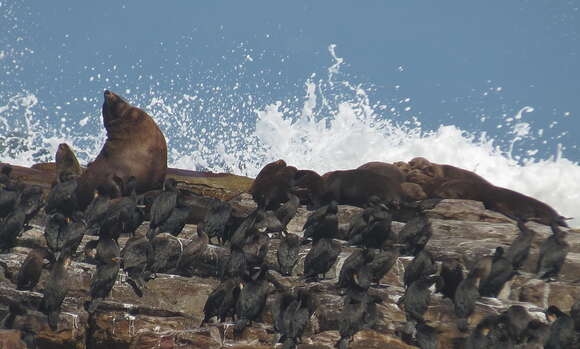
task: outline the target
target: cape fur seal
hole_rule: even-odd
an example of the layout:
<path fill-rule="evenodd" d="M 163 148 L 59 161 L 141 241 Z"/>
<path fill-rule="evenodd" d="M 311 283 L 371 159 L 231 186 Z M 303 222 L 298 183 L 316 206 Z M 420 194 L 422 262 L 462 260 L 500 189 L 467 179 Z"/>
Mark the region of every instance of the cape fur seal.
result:
<path fill-rule="evenodd" d="M 292 166 L 288 166 L 284 160 L 278 160 L 264 166 L 255 179 L 250 188 L 249 192 L 259 207 L 269 210 L 275 210 L 283 203 L 289 200 L 288 194 L 292 186 L 297 169 Z"/>
<path fill-rule="evenodd" d="M 401 183 L 406 181 L 405 175 L 403 171 L 396 166 L 392 164 L 387 163 L 383 162 L 375 161 L 373 162 L 369 162 L 362 165 L 357 168 L 358 169 L 368 170 L 370 171 L 387 177 L 394 181 Z"/>
<path fill-rule="evenodd" d="M 55 157 L 56 169 L 56 177 L 58 182 L 60 178 L 61 173 L 67 171 L 71 173 L 75 178 L 80 177 L 83 171 L 72 149 L 65 143 L 61 143 L 58 147 Z"/>
<path fill-rule="evenodd" d="M 435 190 L 444 183 L 451 180 L 465 180 L 479 183 L 483 183 L 491 185 L 488 181 L 474 172 L 450 165 L 433 163 L 422 157 L 416 157 L 409 162 L 410 168 L 408 175 L 408 181 L 421 185 L 426 194 L 431 196 Z"/>
<path fill-rule="evenodd" d="M 323 202 L 326 203 L 335 200 L 338 204 L 353 205 L 365 208 L 371 196 L 375 195 L 384 202 L 398 204 L 401 200 L 402 196 L 400 183 L 394 181 L 387 177 L 368 170 L 358 169 L 353 170 L 345 170 L 328 172 L 322 176 L 324 183 L 325 190 L 323 196 Z"/>
<path fill-rule="evenodd" d="M 434 196 L 442 198 L 462 199 L 473 200 L 483 202 L 486 208 L 492 210 L 499 212 L 513 219 L 526 221 L 530 220 L 547 225 L 555 224 L 566 227 L 569 226 L 565 223 L 566 218 L 560 215 L 550 206 L 538 200 L 515 191 L 508 189 L 494 186 L 488 183 L 469 181 L 471 180 L 452 180 L 444 183 L 433 192 Z"/>
<path fill-rule="evenodd" d="M 144 111 L 127 103 L 124 99 L 114 93 L 107 90 L 104 93 L 104 101 L 102 109 L 104 127 L 107 131 L 107 139 L 96 160 L 89 164 L 85 172 L 79 179 L 79 187 L 77 194 L 81 208 L 86 207 L 92 199 L 96 188 L 114 176 L 126 180 L 133 175 L 137 181 L 136 189 L 138 193 L 161 187 L 167 171 L 167 144 L 163 134 L 153 119 Z"/>

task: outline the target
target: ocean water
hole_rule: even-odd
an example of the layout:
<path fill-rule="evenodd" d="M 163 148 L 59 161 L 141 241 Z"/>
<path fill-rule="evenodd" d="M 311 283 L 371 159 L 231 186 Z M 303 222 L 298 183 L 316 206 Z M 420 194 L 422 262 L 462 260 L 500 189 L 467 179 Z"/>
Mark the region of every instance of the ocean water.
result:
<path fill-rule="evenodd" d="M 65 142 L 73 147 L 82 164 L 96 157 L 105 139 L 100 110 L 103 89 L 109 88 L 154 117 L 166 136 L 169 146 L 169 167 L 216 171 L 255 176 L 266 163 L 280 159 L 301 169 L 312 169 L 321 173 L 333 170 L 354 168 L 368 161 L 408 161 L 417 156 L 427 157 L 431 162 L 450 164 L 476 172 L 496 185 L 512 189 L 546 202 L 567 217 L 574 217 L 571 226 L 580 226 L 580 166 L 567 158 L 561 145 L 550 156 L 538 157 L 539 150 L 529 146 L 528 140 L 542 143 L 544 129 L 536 129 L 526 118 L 535 108 L 527 105 L 511 105 L 513 113 L 497 115 L 494 122 L 501 131 L 490 135 L 481 126 L 463 130 L 451 118 L 434 127 L 424 127 L 430 113 L 413 113 L 413 95 L 397 93 L 398 85 L 389 87 L 396 92 L 383 101 L 372 83 L 359 81 L 345 72 L 345 60 L 336 53 L 336 45 L 326 47 L 330 63 L 322 69 L 316 67 L 299 81 L 286 79 L 278 70 L 255 65 L 265 53 L 242 44 L 230 52 L 230 59 L 219 68 L 204 71 L 201 76 L 177 70 L 174 75 L 154 76 L 139 61 L 132 67 L 119 67 L 107 61 L 101 67 L 84 67 L 66 88 L 49 89 L 24 83 L 25 64 L 34 59 L 35 51 L 25 44 L 26 28 L 16 14 L 5 12 L 3 17 L 8 29 L 0 53 L 0 67 L 5 73 L 0 89 L 0 161 L 23 165 L 53 160 L 58 144 Z M 489 93 L 501 94 L 501 87 L 489 87 Z M 284 56 L 278 62 L 284 64 Z"/>

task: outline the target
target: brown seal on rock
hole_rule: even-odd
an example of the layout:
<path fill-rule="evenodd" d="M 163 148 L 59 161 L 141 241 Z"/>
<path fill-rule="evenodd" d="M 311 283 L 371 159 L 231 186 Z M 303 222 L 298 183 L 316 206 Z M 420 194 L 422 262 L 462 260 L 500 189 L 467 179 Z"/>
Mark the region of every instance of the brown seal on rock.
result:
<path fill-rule="evenodd" d="M 163 134 L 153 119 L 144 111 L 127 103 L 123 98 L 107 90 L 104 94 L 104 101 L 102 109 L 104 127 L 107 131 L 107 139 L 97 158 L 89 164 L 85 172 L 80 178 L 77 193 L 80 207 L 85 208 L 92 199 L 96 188 L 114 176 L 126 180 L 133 175 L 137 181 L 136 189 L 138 193 L 161 187 L 165 178 L 167 167 L 167 145 Z"/>
<path fill-rule="evenodd" d="M 288 194 L 292 186 L 297 169 L 292 166 L 288 166 L 284 160 L 278 160 L 264 166 L 257 176 L 250 188 L 249 192 L 259 207 L 269 210 L 274 210 L 289 199 Z"/>
<path fill-rule="evenodd" d="M 403 171 L 396 166 L 385 162 L 373 161 L 375 162 L 369 162 L 362 165 L 357 168 L 358 169 L 368 170 L 373 172 L 387 177 L 394 181 L 401 183 L 406 181 L 405 175 Z"/>
<path fill-rule="evenodd" d="M 444 178 L 448 180 L 454 179 L 469 180 L 479 182 L 489 183 L 488 181 L 474 172 L 450 165 L 433 163 L 426 159 L 421 157 L 413 158 L 409 163 L 413 169 L 419 169 L 428 176 Z"/>
<path fill-rule="evenodd" d="M 457 167 L 450 165 L 433 163 L 422 157 L 416 157 L 409 162 L 411 169 L 407 175 L 408 181 L 419 184 L 428 196 L 433 196 L 435 191 L 443 184 L 451 180 L 464 180 L 491 185 L 487 180 L 473 172 Z"/>
<path fill-rule="evenodd" d="M 401 184 L 401 190 L 404 198 L 409 201 L 413 201 L 424 200 L 428 198 L 427 194 L 426 194 L 421 186 L 415 183 L 408 182 L 404 182 L 402 183 Z"/>
<path fill-rule="evenodd" d="M 499 212 L 513 219 L 526 221 L 530 220 L 547 225 L 556 224 L 562 226 L 567 227 L 566 218 L 560 215 L 550 206 L 538 200 L 515 191 L 501 187 L 497 187 L 487 183 L 465 180 L 452 180 L 444 183 L 434 191 L 434 196 L 442 198 L 465 199 L 483 202 L 485 207 L 488 209 Z"/>
<path fill-rule="evenodd" d="M 83 171 L 72 149 L 65 143 L 61 143 L 58 147 L 55 157 L 56 169 L 56 177 L 58 181 L 60 179 L 61 173 L 67 171 L 71 173 L 76 179 L 82 175 Z"/>
<path fill-rule="evenodd" d="M 299 198 L 301 204 L 308 205 L 313 208 L 318 208 L 320 205 L 320 201 L 324 192 L 324 182 L 321 176 L 317 172 L 310 170 L 298 170 L 294 177 L 294 184 L 293 184 L 295 193 Z"/>
<path fill-rule="evenodd" d="M 328 203 L 334 200 L 339 204 L 351 205 L 365 208 L 371 196 L 375 195 L 384 202 L 398 204 L 401 200 L 402 196 L 400 183 L 394 181 L 387 177 L 368 170 L 355 169 L 355 170 L 332 171 L 323 175 L 325 190 L 323 197 L 323 203 Z"/>

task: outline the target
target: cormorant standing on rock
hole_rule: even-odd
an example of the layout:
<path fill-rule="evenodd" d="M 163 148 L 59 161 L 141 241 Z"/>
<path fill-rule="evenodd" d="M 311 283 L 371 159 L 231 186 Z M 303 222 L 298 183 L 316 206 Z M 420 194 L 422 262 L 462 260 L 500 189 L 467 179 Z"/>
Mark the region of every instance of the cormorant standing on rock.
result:
<path fill-rule="evenodd" d="M 527 228 L 524 222 L 519 219 L 517 225 L 521 233 L 513 240 L 513 241 L 506 253 L 506 258 L 511 261 L 514 270 L 517 270 L 524 264 L 528 257 L 532 242 L 535 236 L 535 231 Z"/>
<path fill-rule="evenodd" d="M 101 236 L 97 248 L 97 254 L 96 259 L 97 263 L 96 270 L 91 281 L 90 292 L 91 301 L 89 303 L 87 310 L 90 314 L 94 313 L 98 307 L 99 301 L 107 297 L 110 293 L 114 285 L 118 275 L 120 267 L 120 254 L 119 247 L 116 241 L 109 236 Z"/>
<path fill-rule="evenodd" d="M 277 298 L 272 309 L 275 327 L 281 335 L 278 343 L 283 343 L 283 349 L 294 349 L 300 341 L 301 337 L 309 322 L 309 320 L 316 308 L 314 300 L 307 289 L 294 289 L 293 294 L 286 292 Z"/>
<path fill-rule="evenodd" d="M 220 276 L 221 280 L 225 280 L 229 278 L 239 277 L 240 278 L 244 276 L 247 272 L 247 259 L 245 254 L 243 250 L 236 246 L 232 246 L 230 254 L 221 265 Z"/>
<path fill-rule="evenodd" d="M 78 212 L 73 213 L 72 220 L 69 221 L 65 228 L 63 236 L 62 247 L 60 253 L 66 254 L 70 256 L 74 256 L 83 238 L 87 227 L 83 215 L 81 211 L 76 211 Z M 56 260 L 59 256 L 59 253 L 56 254 Z"/>
<path fill-rule="evenodd" d="M 329 271 L 336 261 L 342 249 L 341 246 L 330 239 L 326 238 L 322 238 L 314 241 L 312 247 L 305 258 L 304 265 L 304 279 L 312 278 L 317 279 L 319 274 L 325 274 Z"/>
<path fill-rule="evenodd" d="M 349 241 L 355 241 L 359 240 L 362 233 L 367 228 L 369 221 L 369 216 L 373 208 L 367 208 L 362 211 L 356 214 L 351 217 L 348 231 L 345 238 Z"/>
<path fill-rule="evenodd" d="M 472 314 L 475 309 L 475 304 L 480 295 L 479 292 L 479 284 L 482 277 L 477 273 L 471 274 L 459 284 L 455 293 L 454 302 L 454 307 L 455 313 L 458 319 L 457 322 L 457 326 L 460 331 L 465 332 L 468 330 L 468 317 Z"/>
<path fill-rule="evenodd" d="M 66 233 L 67 225 L 68 227 L 67 218 L 63 214 L 59 213 L 55 213 L 48 216 L 47 222 L 45 226 L 44 233 L 45 238 L 50 252 L 54 255 L 62 250 L 62 245 L 64 241 L 64 236 Z"/>
<path fill-rule="evenodd" d="M 97 188 L 93 199 L 89 205 L 85 210 L 85 214 L 86 220 L 88 227 L 88 233 L 91 235 L 95 235 L 99 232 L 102 222 L 106 216 L 107 211 L 110 204 L 111 198 L 110 187 L 104 184 L 100 184 Z"/>
<path fill-rule="evenodd" d="M 204 306 L 203 313 L 204 311 L 204 318 L 200 326 L 210 321 L 214 316 L 218 317 L 220 322 L 224 322 L 229 317 L 234 318 L 235 311 L 241 288 L 240 287 L 241 283 L 239 278 L 231 278 L 224 281 L 215 289 L 212 292 L 208 297 Z"/>
<path fill-rule="evenodd" d="M 180 275 L 185 276 L 192 276 L 194 268 L 198 265 L 201 258 L 207 250 L 208 248 L 209 239 L 206 233 L 202 231 L 197 231 L 197 237 L 193 238 L 184 248 L 181 258 L 179 260 L 177 267 L 177 271 Z"/>
<path fill-rule="evenodd" d="M 180 257 L 183 252 L 183 247 L 182 243 L 178 238 L 166 233 L 158 234 L 153 240 L 150 241 L 153 248 L 153 254 L 152 263 L 149 269 L 152 273 L 164 273 L 176 267 Z"/>
<path fill-rule="evenodd" d="M 263 264 L 269 249 L 270 243 L 270 239 L 265 232 L 257 232 L 250 236 L 249 236 L 246 242 L 242 248 L 246 256 L 249 269 L 254 266 L 258 267 Z"/>
<path fill-rule="evenodd" d="M 367 264 L 371 274 L 371 279 L 370 281 L 378 285 L 380 285 L 381 280 L 392 268 L 397 261 L 399 254 L 399 247 L 391 247 L 384 250 L 378 249 L 371 249 L 372 260 Z"/>
<path fill-rule="evenodd" d="M 8 250 L 12 248 L 16 245 L 17 238 L 21 233 L 25 225 L 26 219 L 26 215 L 24 207 L 21 205 L 17 205 L 15 209 L 9 214 L 3 220 L 0 225 L 0 251 L 4 251 Z"/>
<path fill-rule="evenodd" d="M 296 235 L 291 233 L 283 232 L 281 234 L 280 244 L 277 251 L 277 259 L 280 269 L 281 274 L 285 276 L 290 276 L 292 273 L 292 271 L 298 260 L 300 247 L 300 238 Z"/>
<path fill-rule="evenodd" d="M 30 186 L 26 186 L 23 190 L 20 199 L 20 205 L 23 209 L 25 213 L 25 218 L 24 229 L 29 229 L 30 227 L 28 225 L 31 219 L 36 216 L 44 204 L 43 197 L 43 192 L 41 187 L 37 185 L 32 185 Z"/>
<path fill-rule="evenodd" d="M 521 342 L 526 344 L 530 349 L 539 348 L 544 348 L 548 340 L 550 333 L 550 326 L 539 320 L 533 318 L 528 324 L 527 328 L 523 332 L 521 338 Z"/>
<path fill-rule="evenodd" d="M 198 230 L 201 230 L 206 233 L 211 243 L 211 238 L 217 237 L 218 241 L 222 244 L 227 240 L 224 235 L 226 231 L 226 228 L 232 214 L 232 208 L 230 204 L 218 199 L 213 199 L 209 206 L 209 208 L 202 224 L 198 225 Z"/>
<path fill-rule="evenodd" d="M 286 203 L 282 204 L 275 212 L 275 216 L 279 221 L 282 227 L 283 231 L 285 231 L 288 224 L 296 214 L 298 208 L 300 204 L 300 200 L 297 196 L 292 193 L 288 194 L 289 199 Z"/>
<path fill-rule="evenodd" d="M 528 312 L 525 307 L 518 305 L 513 305 L 500 315 L 501 319 L 505 319 L 505 323 L 507 324 L 507 332 L 510 337 L 517 343 L 521 343 L 524 332 L 528 326 L 532 318 Z"/>
<path fill-rule="evenodd" d="M 248 215 L 237 228 L 232 235 L 230 242 L 230 246 L 234 246 L 242 248 L 248 241 L 257 231 L 256 224 L 260 222 L 264 215 L 264 211 L 258 208 Z"/>
<path fill-rule="evenodd" d="M 493 315 L 485 318 L 480 321 L 467 338 L 465 345 L 465 349 L 485 349 L 490 348 L 491 340 L 488 336 L 495 326 L 497 316 Z"/>
<path fill-rule="evenodd" d="M 329 238 L 331 239 L 336 237 L 338 232 L 338 220 L 337 215 L 338 209 L 336 201 L 331 201 L 329 204 L 318 209 L 309 216 L 303 227 L 304 233 L 304 239 L 311 238 L 314 240 L 322 238 Z"/>
<path fill-rule="evenodd" d="M 43 248 L 34 249 L 29 252 L 26 258 L 21 266 L 19 271 L 17 275 L 17 290 L 32 290 L 37 284 L 40 278 L 43 269 L 43 265 L 44 259 L 49 259 L 50 255 L 47 249 Z"/>
<path fill-rule="evenodd" d="M 78 204 L 76 194 L 77 184 L 77 180 L 74 174 L 69 171 L 64 171 L 60 173 L 60 182 L 54 185 L 48 195 L 45 208 L 45 212 L 48 214 L 52 214 L 58 212 L 67 217 L 71 217 L 74 212 L 78 209 Z"/>
<path fill-rule="evenodd" d="M 480 289 L 480 295 L 484 297 L 497 297 L 506 282 L 510 280 L 516 273 L 513 269 L 511 261 L 504 257 L 503 256 L 504 251 L 502 247 L 497 247 L 493 259 L 491 271 L 487 278 L 481 282 Z"/>
<path fill-rule="evenodd" d="M 438 330 L 435 328 L 430 326 L 423 322 L 416 325 L 416 340 L 417 344 L 420 349 L 438 349 Z"/>
<path fill-rule="evenodd" d="M 191 212 L 191 207 L 188 206 L 183 202 L 184 200 L 183 196 L 178 194 L 176 206 L 174 207 L 169 216 L 165 221 L 158 226 L 157 230 L 157 234 L 162 233 L 168 233 L 174 236 L 178 236 L 182 231 Z"/>
<path fill-rule="evenodd" d="M 574 322 L 571 317 L 564 313 L 556 306 L 552 305 L 547 309 L 546 314 L 547 319 L 552 323 L 550 330 L 549 336 L 544 348 L 551 349 L 578 348 Z"/>
<path fill-rule="evenodd" d="M 153 253 L 153 249 L 148 239 L 144 236 L 137 234 L 128 239 L 120 255 L 121 257 L 121 265 L 123 269 L 127 274 L 127 281 L 137 296 L 142 297 L 145 284 L 147 267 L 152 264 Z"/>
<path fill-rule="evenodd" d="M 412 261 L 405 269 L 404 276 L 404 282 L 405 286 L 409 286 L 415 281 L 422 277 L 430 275 L 436 273 L 437 269 L 434 259 L 431 253 L 426 250 L 421 250 L 417 255 Z"/>
<path fill-rule="evenodd" d="M 0 190 L 0 219 L 7 217 L 11 213 L 13 212 L 19 202 L 21 194 L 23 190 L 23 185 L 9 185 L 4 188 Z"/>
<path fill-rule="evenodd" d="M 383 208 L 374 209 L 369 216 L 369 222 L 367 228 L 363 230 L 360 236 L 360 242 L 356 241 L 356 236 L 354 242 L 351 238 L 351 243 L 360 243 L 363 247 L 382 249 L 386 241 L 390 240 L 392 243 L 397 241 L 397 235 L 391 230 L 392 218 L 391 214 L 387 211 L 386 206 L 382 205 Z"/>
<path fill-rule="evenodd" d="M 421 215 L 415 218 L 414 218 L 407 223 L 399 233 L 399 242 L 404 245 L 401 249 L 401 255 L 409 255 L 416 256 L 425 247 L 432 235 L 432 230 L 431 225 L 428 219 L 425 215 Z"/>
<path fill-rule="evenodd" d="M 373 328 L 377 320 L 376 305 L 380 300 L 365 293 L 359 297 L 353 297 L 350 295 L 346 295 L 343 308 L 339 317 L 339 331 L 341 338 L 336 344 L 337 349 L 347 349 L 352 338 L 358 331 L 368 328 Z"/>
<path fill-rule="evenodd" d="M 55 332 L 58 328 L 58 324 L 60 309 L 61 305 L 69 290 L 68 283 L 68 277 L 66 269 L 71 261 L 71 257 L 62 253 L 60 257 L 52 267 L 47 283 L 43 292 L 43 297 L 40 306 L 40 310 L 48 316 L 48 321 L 50 328 Z"/>
<path fill-rule="evenodd" d="M 167 220 L 176 206 L 178 194 L 176 179 L 168 178 L 164 181 L 163 190 L 154 200 L 150 209 L 150 221 L 148 237 L 149 239 L 153 239 L 157 233 L 157 228 Z"/>
<path fill-rule="evenodd" d="M 541 244 L 539 257 L 536 270 L 537 276 L 542 279 L 549 279 L 557 277 L 564 263 L 570 247 L 566 239 L 567 233 L 559 228 L 556 224 L 552 224 L 552 230 L 553 234 L 549 237 Z"/>
<path fill-rule="evenodd" d="M 373 257 L 372 253 L 367 248 L 362 250 L 357 250 L 349 255 L 344 262 L 340 271 L 337 286 L 341 288 L 358 288 L 358 274 L 364 266 L 368 268 L 367 264 L 372 261 Z"/>
<path fill-rule="evenodd" d="M 252 268 L 246 276 L 240 286 L 240 293 L 236 305 L 236 311 L 235 313 L 238 319 L 234 328 L 234 333 L 235 337 L 240 337 L 244 330 L 251 322 L 259 319 L 265 306 L 267 296 L 269 292 L 269 285 L 265 278 L 266 271 L 265 267 L 261 267 L 257 268 Z"/>
<path fill-rule="evenodd" d="M 455 294 L 456 290 L 458 286 L 464 278 L 463 273 L 463 268 L 459 261 L 446 261 L 442 263 L 440 274 L 440 277 L 436 284 L 436 292 L 441 293 L 445 297 L 450 299 L 453 301 Z"/>
<path fill-rule="evenodd" d="M 416 324 L 424 322 L 423 315 L 427 310 L 430 303 L 431 292 L 429 288 L 431 287 L 438 277 L 436 276 L 426 277 L 428 276 L 423 276 L 419 279 L 414 281 L 407 289 L 402 299 L 405 311 L 407 322 L 407 328 L 411 334 Z"/>
<path fill-rule="evenodd" d="M 143 217 L 137 206 L 136 188 L 137 182 L 134 176 L 129 177 L 125 183 L 120 177 L 115 176 L 113 179 L 117 184 L 121 192 L 124 196 L 111 200 L 110 204 L 105 215 L 105 218 L 101 224 L 100 235 L 104 234 L 112 236 L 116 241 L 122 233 L 132 235 L 137 227 L 141 224 Z"/>

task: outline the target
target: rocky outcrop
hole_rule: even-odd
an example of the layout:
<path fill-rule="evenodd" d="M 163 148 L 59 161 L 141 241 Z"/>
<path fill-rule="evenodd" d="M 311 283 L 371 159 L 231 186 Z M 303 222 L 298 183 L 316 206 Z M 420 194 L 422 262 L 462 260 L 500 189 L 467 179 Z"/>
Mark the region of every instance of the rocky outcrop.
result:
<path fill-rule="evenodd" d="M 94 265 L 85 263 L 84 244 L 96 237 L 85 237 L 69 270 L 69 293 L 64 302 L 57 331 L 51 331 L 47 324 L 45 314 L 36 312 L 49 271 L 44 272 L 34 291 L 19 291 L 14 288 L 14 278 L 29 249 L 45 245 L 42 229 L 43 217 L 37 217 L 32 228 L 19 238 L 17 247 L 0 256 L 0 317 L 4 317 L 11 301 L 24 304 L 29 312 L 17 316 L 12 330 L 0 331 L 0 347 L 25 348 L 20 340 L 34 333 L 37 346 L 41 348 L 220 348 L 272 348 L 279 338 L 272 327 L 271 305 L 278 291 L 273 285 L 262 320 L 247 328 L 240 338 L 234 338 L 232 323 L 211 323 L 200 328 L 206 298 L 220 282 L 210 273 L 197 272 L 191 277 L 161 274 L 147 283 L 143 298 L 137 297 L 125 281 L 126 275 L 121 272 L 109 298 L 102 302 L 91 317 L 84 309 Z M 426 247 L 438 261 L 457 259 L 469 269 L 478 258 L 492 254 L 496 246 L 508 246 L 518 233 L 516 222 L 498 213 L 486 210 L 481 203 L 464 200 L 443 200 L 426 211 L 433 234 Z M 540 243 L 550 235 L 550 227 L 528 222 L 528 227 L 536 232 L 530 257 L 520 275 L 516 276 L 498 298 L 481 298 L 468 322 L 473 328 L 485 315 L 499 313 L 515 303 L 525 306 L 533 316 L 545 322 L 542 311 L 549 305 L 556 305 L 566 312 L 580 296 L 579 278 L 580 272 L 580 237 L 572 233 L 568 237 L 571 249 L 558 281 L 547 283 L 536 278 L 533 273 Z M 414 348 L 401 340 L 400 331 L 406 321 L 404 311 L 396 304 L 404 292 L 402 280 L 405 266 L 411 261 L 411 257 L 401 257 L 381 282 L 381 287 L 372 287 L 369 292 L 380 297 L 379 320 L 374 329 L 361 331 L 353 337 L 350 348 Z M 343 250 L 337 263 L 327 275 L 328 279 L 307 285 L 318 303 L 299 348 L 332 348 L 339 339 L 338 324 L 342 307 L 342 293 L 336 286 L 337 272 L 348 255 L 357 249 L 341 241 Z M 458 332 L 452 302 L 435 293 L 424 319 L 439 332 L 439 348 L 454 348 L 466 335 Z M 226 198 L 244 188 L 245 178 L 219 187 L 216 177 L 204 177 L 207 183 L 197 182 L 192 177 L 180 176 L 186 188 L 215 188 L 206 192 L 201 189 L 196 193 Z M 277 273 L 276 250 L 280 240 L 273 235 L 266 262 L 271 268 L 270 274 L 276 282 L 286 286 L 300 285 L 304 257 L 311 245 L 302 246 L 299 262 L 292 277 L 284 277 Z M 228 253 L 227 249 L 216 246 L 209 249 L 203 262 L 217 267 Z M 299 235 L 309 212 L 302 206 L 288 226 L 289 231 Z M 359 207 L 339 206 L 339 220 L 342 230 L 346 229 L 352 215 L 361 211 Z M 231 201 L 237 209 L 248 212 L 255 206 L 248 194 L 240 194 Z M 195 224 L 188 224 L 180 237 L 181 244 L 186 244 L 196 231 Z M 399 231 L 406 223 L 393 221 L 393 229 Z M 127 238 L 120 238 L 121 246 Z M 32 180 L 36 174 L 25 178 Z"/>

